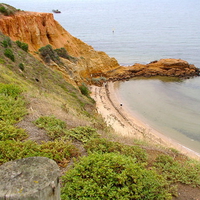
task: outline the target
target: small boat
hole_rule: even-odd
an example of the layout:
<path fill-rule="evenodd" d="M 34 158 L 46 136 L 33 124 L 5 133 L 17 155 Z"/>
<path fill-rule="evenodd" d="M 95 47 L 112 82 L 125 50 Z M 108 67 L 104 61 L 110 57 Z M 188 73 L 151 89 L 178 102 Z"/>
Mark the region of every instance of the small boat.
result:
<path fill-rule="evenodd" d="M 52 12 L 57 13 L 61 13 L 61 10 L 60 12 L 57 8 L 57 10 L 52 10 Z"/>

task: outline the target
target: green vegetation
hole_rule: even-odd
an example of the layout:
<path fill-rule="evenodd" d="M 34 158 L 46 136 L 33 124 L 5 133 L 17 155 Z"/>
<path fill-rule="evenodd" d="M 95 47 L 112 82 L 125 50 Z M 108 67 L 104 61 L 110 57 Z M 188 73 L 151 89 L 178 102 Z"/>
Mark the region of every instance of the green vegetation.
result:
<path fill-rule="evenodd" d="M 96 138 L 89 140 L 85 145 L 86 150 L 87 148 L 88 153 L 102 153 L 100 154 L 109 153 L 119 153 L 123 155 L 132 157 L 137 159 L 137 162 L 147 162 L 147 154 L 145 150 L 138 146 L 129 146 L 121 144 L 122 143 L 108 141 L 107 139 L 101 138 Z"/>
<path fill-rule="evenodd" d="M 176 183 L 178 182 L 195 186 L 200 186 L 200 163 L 199 163 L 192 161 L 188 161 L 184 163 L 184 164 L 174 160 L 173 158 L 167 155 L 160 155 L 162 156 L 158 156 L 155 163 L 154 162 L 154 166 L 158 169 L 159 173 L 162 173 L 164 177 L 168 180 Z"/>
<path fill-rule="evenodd" d="M 24 65 L 25 64 L 21 63 L 20 62 L 19 67 L 23 72 L 24 70 Z"/>
<path fill-rule="evenodd" d="M 17 128 L 10 124 L 3 121 L 0 121 L 0 141 L 13 140 L 23 140 L 27 138 L 27 134 L 26 134 L 25 130 Z"/>
<path fill-rule="evenodd" d="M 58 119 L 57 119 L 53 116 L 43 116 L 41 117 L 35 121 L 35 123 L 37 126 L 46 130 L 48 135 L 51 139 L 54 139 L 59 138 L 65 135 L 66 123 Z"/>
<path fill-rule="evenodd" d="M 15 61 L 15 57 L 12 50 L 7 48 L 4 50 L 4 55 L 9 58 L 14 62 Z"/>
<path fill-rule="evenodd" d="M 56 51 L 54 51 L 51 45 L 46 45 L 46 46 L 39 49 L 39 52 L 41 56 L 46 63 L 50 63 L 51 60 L 55 62 L 55 63 L 59 65 L 62 64 L 62 63 Z"/>
<path fill-rule="evenodd" d="M 89 97 L 90 93 L 90 92 L 87 86 L 86 86 L 83 82 L 81 86 L 79 86 L 79 88 L 82 94 L 88 97 Z"/>
<path fill-rule="evenodd" d="M 8 9 L 3 6 L 0 6 L 0 13 L 1 13 L 7 16 L 14 14 L 11 10 Z"/>
<path fill-rule="evenodd" d="M 20 11 L 15 8 L 9 5 L 4 3 L 0 3 L 0 13 L 6 16 L 13 15 L 15 12 Z"/>
<path fill-rule="evenodd" d="M 119 199 L 123 200 L 136 199 L 145 199 L 149 200 L 154 199 L 170 199 L 171 195 L 169 191 L 169 185 L 163 177 L 159 175 L 153 170 L 150 171 L 145 169 L 145 168 L 135 162 L 133 158 L 115 153 L 111 153 L 99 154 L 95 153 L 83 158 L 75 164 L 74 168 L 67 172 L 63 179 L 64 186 L 62 189 L 62 199 L 64 200 L 71 199 L 69 200 L 81 199 L 95 199 L 104 200 Z"/>
<path fill-rule="evenodd" d="M 58 54 L 58 56 L 69 60 L 73 62 L 76 62 L 78 60 L 74 57 L 70 56 L 65 48 L 61 48 L 53 50 Z"/>
<path fill-rule="evenodd" d="M 98 135 L 97 130 L 91 127 L 81 126 L 74 128 L 67 131 L 66 134 L 68 136 L 83 143 L 89 142 L 90 140 L 94 138 L 98 138 L 99 137 L 99 133 Z"/>
<path fill-rule="evenodd" d="M 51 141 L 44 143 L 40 144 L 40 145 L 35 142 L 29 140 L 24 142 L 9 140 L 5 140 L 7 141 L 0 141 L 0 164 L 2 164 L 11 160 L 14 160 L 28 157 L 39 156 L 47 157 L 56 161 L 60 166 L 65 167 L 68 163 L 70 158 L 73 157 L 77 157 L 79 154 L 78 150 L 72 143 L 68 141 L 60 140 Z"/>
<path fill-rule="evenodd" d="M 6 37 L 1 43 L 4 48 L 11 47 L 12 47 L 12 43 L 10 38 L 8 37 Z"/>
<path fill-rule="evenodd" d="M 4 84 L 0 83 L 0 118 L 2 121 L 12 125 L 17 122 L 20 121 L 27 112 L 26 109 L 26 105 L 24 100 L 22 96 L 21 95 L 22 91 L 18 86 L 11 84 Z"/>
<path fill-rule="evenodd" d="M 61 61 L 60 57 L 66 59 L 70 60 L 70 61 L 75 63 L 77 60 L 78 59 L 69 55 L 65 48 L 53 49 L 51 45 L 46 45 L 46 46 L 39 49 L 40 56 L 41 56 L 42 58 L 46 63 L 50 63 L 51 60 L 55 62 L 55 63 L 59 65 L 63 65 L 63 63 Z"/>
<path fill-rule="evenodd" d="M 19 47 L 26 52 L 28 52 L 28 44 L 24 43 L 20 41 L 16 41 L 16 43 L 18 46 Z"/>

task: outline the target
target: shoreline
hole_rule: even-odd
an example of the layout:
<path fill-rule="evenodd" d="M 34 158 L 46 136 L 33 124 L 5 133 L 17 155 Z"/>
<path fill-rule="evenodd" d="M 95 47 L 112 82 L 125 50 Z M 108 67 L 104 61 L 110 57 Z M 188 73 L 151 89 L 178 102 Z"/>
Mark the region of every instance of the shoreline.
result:
<path fill-rule="evenodd" d="M 200 161 L 200 154 L 184 146 L 168 137 L 157 131 L 151 128 L 151 127 L 140 120 L 135 116 L 128 111 L 128 107 L 126 105 L 120 106 L 120 99 L 117 95 L 114 86 L 114 82 L 109 82 L 104 84 L 100 87 L 96 86 L 91 86 L 91 92 L 92 92 L 91 96 L 96 102 L 96 108 L 99 114 L 101 114 L 105 121 L 107 125 L 112 127 L 116 133 L 122 136 L 130 137 L 130 139 L 134 139 L 143 140 L 156 145 L 159 145 L 166 148 L 172 148 L 177 150 L 181 153 L 189 157 Z"/>

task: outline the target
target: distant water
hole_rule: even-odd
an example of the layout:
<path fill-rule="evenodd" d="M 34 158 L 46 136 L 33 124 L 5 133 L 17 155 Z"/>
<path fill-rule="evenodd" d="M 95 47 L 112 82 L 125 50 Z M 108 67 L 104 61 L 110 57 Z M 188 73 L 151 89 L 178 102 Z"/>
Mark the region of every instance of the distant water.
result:
<path fill-rule="evenodd" d="M 54 14 L 55 19 L 68 31 L 74 36 L 91 45 L 97 50 L 104 51 L 109 55 L 116 58 L 121 65 L 129 65 L 137 62 L 142 63 L 146 63 L 163 58 L 179 58 L 200 67 L 200 0 L 104 0 L 34 0 L 36 1 L 28 0 L 24 1 L 18 0 L 4 0 L 4 2 L 24 10 L 44 12 L 51 12 L 53 8 L 61 10 L 62 14 Z M 188 147 L 200 153 L 200 77 L 189 79 L 190 80 L 181 81 L 169 79 L 134 79 L 130 81 L 120 83 L 118 90 L 119 94 L 129 106 L 131 111 L 137 114 L 143 120 L 151 126 Z"/>

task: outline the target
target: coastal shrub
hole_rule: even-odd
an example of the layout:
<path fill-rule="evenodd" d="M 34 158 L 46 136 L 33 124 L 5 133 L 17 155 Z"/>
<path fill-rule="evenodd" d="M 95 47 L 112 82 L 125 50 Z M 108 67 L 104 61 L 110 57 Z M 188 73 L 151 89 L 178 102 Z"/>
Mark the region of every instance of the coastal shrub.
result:
<path fill-rule="evenodd" d="M 66 127 L 67 127 L 65 122 L 59 119 L 58 119 L 54 116 L 43 116 L 39 118 L 34 122 L 37 126 L 46 130 L 48 135 L 51 139 L 54 139 L 59 138 L 65 135 Z"/>
<path fill-rule="evenodd" d="M 64 48 L 61 48 L 53 50 L 58 54 L 58 56 L 69 60 L 73 62 L 77 61 L 77 59 L 69 55 L 66 49 Z"/>
<path fill-rule="evenodd" d="M 21 63 L 20 62 L 19 67 L 23 72 L 24 70 L 24 65 L 25 64 Z"/>
<path fill-rule="evenodd" d="M 15 61 L 15 57 L 12 50 L 8 48 L 7 47 L 4 51 L 4 55 L 9 58 L 14 62 Z"/>
<path fill-rule="evenodd" d="M 85 147 L 88 153 L 93 153 L 95 152 L 103 154 L 104 153 L 112 153 L 110 152 L 117 153 L 117 152 L 119 153 L 126 156 L 130 156 L 137 159 L 137 162 L 147 162 L 147 154 L 145 150 L 138 146 L 128 146 L 117 142 L 113 142 L 108 140 L 104 138 L 95 138 L 90 140 L 85 144 L 84 148 Z"/>
<path fill-rule="evenodd" d="M 59 56 L 63 58 L 69 59 L 69 56 L 65 48 L 61 48 L 53 50 L 56 51 L 58 55 Z"/>
<path fill-rule="evenodd" d="M 11 84 L 6 84 L 0 83 L 0 119 L 5 122 L 9 124 L 13 124 L 21 120 L 25 114 L 27 114 L 26 104 L 22 96 L 21 97 L 22 90 L 17 85 Z"/>
<path fill-rule="evenodd" d="M 11 39 L 8 37 L 6 37 L 1 43 L 4 48 L 11 47 L 12 45 Z"/>
<path fill-rule="evenodd" d="M 38 156 L 47 157 L 57 162 L 60 166 L 65 167 L 68 163 L 70 158 L 72 157 L 76 157 L 80 154 L 78 150 L 71 142 L 62 140 L 51 141 L 49 142 L 43 143 L 39 145 L 35 142 L 30 140 L 24 142 L 9 140 L 5 140 L 7 141 L 0 141 L 0 165 L 6 162 L 13 160 L 29 157 Z"/>
<path fill-rule="evenodd" d="M 3 6 L 0 7 L 0 12 L 4 14 L 7 12 L 6 8 Z"/>
<path fill-rule="evenodd" d="M 20 97 L 21 94 L 23 90 L 21 88 L 14 84 L 8 84 L 0 83 L 0 95 L 3 95 L 8 96 L 13 98 L 17 98 Z"/>
<path fill-rule="evenodd" d="M 155 163 L 154 162 L 154 167 L 156 167 L 159 173 L 161 173 L 169 180 L 176 183 L 178 182 L 195 186 L 200 186 L 200 165 L 198 162 L 192 161 L 188 161 L 180 163 L 177 161 L 176 161 L 171 157 L 167 155 L 161 155 L 157 157 Z"/>
<path fill-rule="evenodd" d="M 48 157 L 48 158 L 52 159 L 57 162 L 58 165 L 62 167 L 66 167 L 69 162 L 70 158 L 74 157 L 78 157 L 80 155 L 79 151 L 70 141 L 62 140 L 56 140 L 54 141 L 50 141 L 46 143 L 41 144 L 40 146 L 41 150 L 41 154 L 40 156 Z"/>
<path fill-rule="evenodd" d="M 115 153 L 98 154 L 91 154 L 86 157 L 82 157 L 79 162 L 76 162 L 73 168 L 66 173 L 63 177 L 63 186 L 61 196 L 62 200 L 73 200 L 77 199 L 81 200 L 86 199 L 98 199 L 104 200 L 119 199 L 124 200 L 135 199 L 150 200 L 157 199 L 162 200 L 167 199 L 171 199 L 171 195 L 169 191 L 169 186 L 167 182 L 163 177 L 159 175 L 153 170 L 146 170 L 143 166 L 136 162 L 133 158 Z"/>
<path fill-rule="evenodd" d="M 0 141 L 11 140 L 18 140 L 20 141 L 26 139 L 28 136 L 25 131 L 25 130 L 17 128 L 14 126 L 10 124 L 3 121 L 0 121 Z"/>
<path fill-rule="evenodd" d="M 99 137 L 99 135 L 96 130 L 96 129 L 93 128 L 88 126 L 80 126 L 75 128 L 74 128 L 67 131 L 66 134 L 67 136 L 73 138 L 71 139 L 75 139 L 81 142 L 85 143 L 89 141 L 93 138 L 95 138 Z"/>
<path fill-rule="evenodd" d="M 62 64 L 62 62 L 61 62 L 59 57 L 56 51 L 54 51 L 51 45 L 47 45 L 39 49 L 39 52 L 41 56 L 46 63 L 49 63 L 50 61 L 51 60 L 55 62 L 55 63 L 59 65 L 60 64 Z"/>
<path fill-rule="evenodd" d="M 86 86 L 83 82 L 81 86 L 79 86 L 79 88 L 82 94 L 88 97 L 89 97 L 90 93 L 90 91 L 87 86 Z"/>
<path fill-rule="evenodd" d="M 16 41 L 17 46 L 19 47 L 26 52 L 28 52 L 28 44 L 24 43 L 20 41 Z"/>
<path fill-rule="evenodd" d="M 13 11 L 8 9 L 3 6 L 0 6 L 0 13 L 1 13 L 6 16 L 8 16 L 14 14 L 14 12 Z"/>
<path fill-rule="evenodd" d="M 0 165 L 6 162 L 13 160 L 24 158 L 26 157 L 37 156 L 36 152 L 39 152 L 39 147 L 35 142 L 31 141 L 20 142 L 20 141 L 7 140 L 5 141 L 0 141 Z"/>

